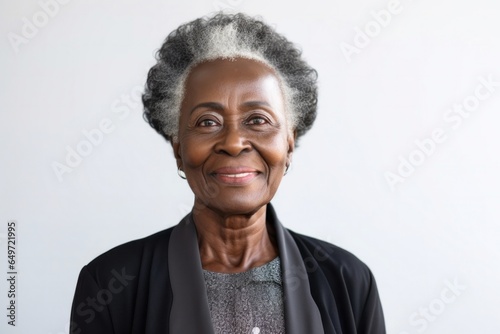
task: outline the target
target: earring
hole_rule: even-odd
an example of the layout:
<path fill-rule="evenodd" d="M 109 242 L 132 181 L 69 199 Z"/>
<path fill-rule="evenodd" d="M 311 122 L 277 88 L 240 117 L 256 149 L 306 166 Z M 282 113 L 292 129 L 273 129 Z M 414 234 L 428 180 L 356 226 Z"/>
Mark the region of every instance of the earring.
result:
<path fill-rule="evenodd" d="M 291 163 L 290 163 L 286 165 L 286 169 L 285 170 L 284 175 L 287 175 L 288 172 L 290 167 Z"/>
<path fill-rule="evenodd" d="M 181 177 L 182 179 L 186 179 L 186 176 L 184 172 L 180 167 L 178 167 L 178 171 L 177 172 L 180 178 Z"/>

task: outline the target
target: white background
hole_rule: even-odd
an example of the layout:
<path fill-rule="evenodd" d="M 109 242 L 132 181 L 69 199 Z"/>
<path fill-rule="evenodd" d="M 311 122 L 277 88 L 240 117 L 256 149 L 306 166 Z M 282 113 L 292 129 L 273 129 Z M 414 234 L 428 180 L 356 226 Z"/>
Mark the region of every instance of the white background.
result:
<path fill-rule="evenodd" d="M 210 13 L 223 6 L 262 17 L 302 48 L 306 59 L 319 73 L 319 114 L 315 125 L 295 153 L 293 166 L 273 202 L 283 223 L 293 230 L 329 241 L 351 251 L 367 263 L 375 274 L 383 304 L 389 333 L 494 333 L 500 331 L 499 245 L 500 161 L 500 86 L 496 87 L 460 124 L 443 119 L 451 107 L 472 100 L 481 76 L 500 83 L 500 4 L 496 1 L 400 0 L 399 11 L 384 28 L 377 25 L 372 12 L 388 8 L 389 0 L 319 1 L 222 0 L 218 1 L 103 1 L 75 0 L 60 5 L 57 13 L 44 22 L 38 1 L 2 1 L 0 7 L 0 107 L 0 192 L 1 277 L 6 276 L 6 242 L 7 222 L 12 219 L 18 221 L 18 315 L 16 328 L 6 325 L 7 285 L 2 277 L 0 300 L 1 333 L 65 333 L 76 281 L 80 268 L 98 255 L 116 245 L 173 226 L 189 209 L 193 199 L 187 184 L 178 177 L 170 146 L 145 123 L 136 94 L 144 84 L 147 71 L 155 63 L 153 55 L 169 32 L 182 23 Z M 96 129 L 104 118 L 111 121 L 114 129 L 71 171 L 58 178 L 53 168 L 54 161 L 64 165 L 69 149 L 77 149 L 86 139 L 82 131 Z M 386 172 L 398 173 L 399 162 L 412 156 L 420 164 L 392 190 L 385 176 Z M 423 160 L 414 141 L 430 139 L 435 129 L 442 129 L 446 138 Z M 364 30 L 367 24 L 372 29 L 368 44 L 347 58 L 341 50 L 341 45 L 354 45 L 358 29 Z M 24 19 L 40 26 L 37 33 L 23 36 Z M 26 40 L 16 46 L 8 40 L 13 34 Z M 454 282 L 461 287 L 454 293 L 446 286 Z"/>

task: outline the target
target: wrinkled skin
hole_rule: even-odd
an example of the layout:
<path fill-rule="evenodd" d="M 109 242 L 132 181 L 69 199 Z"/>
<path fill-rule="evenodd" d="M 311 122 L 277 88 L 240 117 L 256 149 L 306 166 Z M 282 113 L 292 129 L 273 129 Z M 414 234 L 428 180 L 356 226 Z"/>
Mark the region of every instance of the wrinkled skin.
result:
<path fill-rule="evenodd" d="M 266 224 L 266 204 L 270 202 L 277 190 L 292 156 L 294 145 L 294 135 L 287 121 L 284 99 L 279 80 L 271 68 L 255 60 L 237 58 L 232 60 L 219 59 L 202 63 L 192 69 L 185 83 L 185 91 L 180 113 L 178 138 L 172 144 L 178 167 L 184 171 L 195 198 L 193 213 L 198 235 L 202 264 L 205 269 L 220 272 L 240 272 L 268 262 L 278 255 L 277 246 Z"/>

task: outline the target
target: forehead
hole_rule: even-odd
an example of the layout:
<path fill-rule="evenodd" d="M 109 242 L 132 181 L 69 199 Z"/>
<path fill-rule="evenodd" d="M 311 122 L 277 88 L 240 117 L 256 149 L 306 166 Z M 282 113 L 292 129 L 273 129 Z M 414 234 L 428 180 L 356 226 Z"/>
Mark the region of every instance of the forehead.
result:
<path fill-rule="evenodd" d="M 242 58 L 236 58 L 234 59 L 218 59 L 201 63 L 195 66 L 190 72 L 186 80 L 184 96 L 186 100 L 194 102 L 202 102 L 199 100 L 208 100 L 203 102 L 213 102 L 209 100 L 225 99 L 235 97 L 239 99 L 250 99 L 255 98 L 264 99 L 269 103 L 282 105 L 283 101 L 283 95 L 281 89 L 279 80 L 273 69 L 261 62 L 254 60 Z"/>

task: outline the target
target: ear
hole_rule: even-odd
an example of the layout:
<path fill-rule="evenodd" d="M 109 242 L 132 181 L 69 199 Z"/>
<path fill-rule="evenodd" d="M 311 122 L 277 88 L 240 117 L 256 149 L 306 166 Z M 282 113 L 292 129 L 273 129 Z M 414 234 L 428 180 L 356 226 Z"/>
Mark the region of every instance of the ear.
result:
<path fill-rule="evenodd" d="M 295 142 L 297 134 L 296 130 L 294 130 L 292 134 L 288 136 L 288 141 L 287 139 L 288 144 L 287 159 L 287 165 L 289 165 L 291 163 L 293 152 L 295 148 Z"/>
<path fill-rule="evenodd" d="M 182 158 L 180 153 L 181 151 L 181 147 L 179 141 L 172 139 L 171 142 L 172 147 L 174 155 L 175 158 L 177 163 L 177 167 L 180 168 L 182 165 Z"/>

